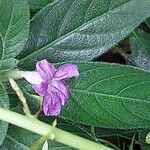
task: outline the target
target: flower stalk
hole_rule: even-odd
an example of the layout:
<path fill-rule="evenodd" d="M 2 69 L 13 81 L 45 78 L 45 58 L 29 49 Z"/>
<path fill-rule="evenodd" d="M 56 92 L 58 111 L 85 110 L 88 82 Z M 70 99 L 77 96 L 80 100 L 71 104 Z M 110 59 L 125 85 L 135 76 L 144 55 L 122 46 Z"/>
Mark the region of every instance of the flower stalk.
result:
<path fill-rule="evenodd" d="M 33 118 L 19 114 L 15 112 L 1 108 L 0 109 L 0 120 L 10 123 L 17 126 L 25 129 L 43 136 L 47 135 L 49 132 L 49 136 L 48 139 L 51 139 L 51 133 L 55 135 L 55 139 L 56 141 L 61 143 L 72 147 L 75 148 L 83 150 L 92 150 L 90 149 L 99 150 L 112 150 L 112 148 L 107 147 L 101 144 L 99 144 L 81 137 L 74 135 L 73 134 L 55 127 L 55 130 L 53 130 L 53 127 L 35 118 Z"/>

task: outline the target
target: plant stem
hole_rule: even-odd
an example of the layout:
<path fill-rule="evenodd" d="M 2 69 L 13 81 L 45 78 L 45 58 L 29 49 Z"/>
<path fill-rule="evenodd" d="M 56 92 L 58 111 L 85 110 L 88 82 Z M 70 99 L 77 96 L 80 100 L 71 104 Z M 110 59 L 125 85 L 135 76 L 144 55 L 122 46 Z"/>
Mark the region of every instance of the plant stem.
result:
<path fill-rule="evenodd" d="M 17 84 L 14 80 L 10 78 L 9 81 L 11 85 L 11 86 L 18 96 L 21 101 L 23 105 L 23 109 L 25 114 L 28 116 L 31 116 L 34 117 L 32 116 L 27 103 L 26 98 L 25 98 L 23 93 Z"/>
<path fill-rule="evenodd" d="M 51 126 L 45 123 L 40 121 L 35 118 L 28 117 L 17 113 L 12 111 L 1 108 L 0 109 L 0 120 L 2 120 L 10 123 L 22 128 L 26 129 L 30 131 L 38 134 L 44 136 L 48 134 L 49 133 L 55 135 L 55 139 L 56 141 L 75 148 L 82 150 L 93 150 L 91 149 L 98 150 L 112 150 L 112 148 L 107 147 L 101 144 L 96 143 L 78 136 L 74 135 L 73 134 L 63 130 L 56 128 L 56 127 L 54 128 Z M 49 136 L 49 139 L 51 139 L 51 136 Z"/>

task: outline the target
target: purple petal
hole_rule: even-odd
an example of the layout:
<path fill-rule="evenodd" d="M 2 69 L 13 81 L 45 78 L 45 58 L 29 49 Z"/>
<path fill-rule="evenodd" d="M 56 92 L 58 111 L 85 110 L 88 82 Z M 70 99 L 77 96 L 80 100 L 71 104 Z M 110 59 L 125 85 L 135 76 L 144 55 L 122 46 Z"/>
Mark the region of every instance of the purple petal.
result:
<path fill-rule="evenodd" d="M 20 71 L 21 76 L 25 78 L 29 83 L 34 84 L 40 84 L 44 81 L 43 80 L 40 75 L 39 73 L 34 71 L 35 72 L 29 71 Z"/>
<path fill-rule="evenodd" d="M 39 94 L 40 96 L 44 96 L 48 95 L 47 89 L 48 87 L 48 82 L 42 82 L 41 84 L 37 84 L 32 86 L 34 88 L 35 92 Z"/>
<path fill-rule="evenodd" d="M 55 73 L 54 76 L 56 79 L 56 80 L 60 80 L 73 77 L 79 76 L 78 68 L 77 65 L 73 64 L 63 64 L 65 65 L 61 65 Z"/>
<path fill-rule="evenodd" d="M 51 80 L 53 78 L 53 74 L 54 74 L 56 70 L 54 66 L 51 64 L 45 59 L 43 60 L 42 60 L 38 62 L 37 61 L 36 68 L 37 70 L 41 76 L 44 80 Z"/>
<path fill-rule="evenodd" d="M 58 96 L 59 96 L 61 100 L 61 104 L 64 105 L 66 104 L 69 98 L 69 89 L 67 85 L 64 85 L 66 84 L 62 81 L 53 81 L 51 85 L 49 86 L 51 86 L 49 91 L 49 87 L 48 90 L 49 94 L 51 91 L 56 93 L 57 95 Z"/>
<path fill-rule="evenodd" d="M 60 98 L 54 93 L 52 93 L 48 96 L 44 97 L 43 106 L 43 110 L 45 115 L 48 116 L 58 116 L 60 114 L 61 110 L 61 105 Z"/>

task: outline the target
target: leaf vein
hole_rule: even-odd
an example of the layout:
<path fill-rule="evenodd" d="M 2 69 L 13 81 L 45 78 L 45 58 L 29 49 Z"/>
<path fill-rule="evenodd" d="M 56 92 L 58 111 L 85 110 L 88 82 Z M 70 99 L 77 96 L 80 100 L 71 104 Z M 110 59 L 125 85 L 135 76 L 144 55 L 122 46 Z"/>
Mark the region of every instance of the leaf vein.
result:
<path fill-rule="evenodd" d="M 84 90 L 88 90 L 89 89 L 95 85 L 96 85 L 103 82 L 108 80 L 108 81 L 112 79 L 116 79 L 115 78 L 129 76 L 136 75 L 138 73 L 132 73 L 130 74 L 122 74 L 116 75 L 112 77 L 105 78 L 99 81 L 94 83 L 91 85 L 86 89 Z"/>
<path fill-rule="evenodd" d="M 149 83 L 150 81 L 143 81 L 133 84 L 130 85 L 124 88 L 115 95 L 118 95 L 118 97 L 121 93 L 129 89 L 130 88 L 135 86 L 141 84 Z"/>
<path fill-rule="evenodd" d="M 86 93 L 93 95 L 98 95 L 106 97 L 110 97 L 119 99 L 123 99 L 129 101 L 137 101 L 138 102 L 150 104 L 150 102 L 142 99 L 140 99 L 129 97 L 125 97 L 121 96 L 123 97 L 119 96 L 110 94 L 98 93 L 89 91 L 76 89 L 75 88 L 71 90 L 74 91 L 81 93 L 88 94 Z"/>

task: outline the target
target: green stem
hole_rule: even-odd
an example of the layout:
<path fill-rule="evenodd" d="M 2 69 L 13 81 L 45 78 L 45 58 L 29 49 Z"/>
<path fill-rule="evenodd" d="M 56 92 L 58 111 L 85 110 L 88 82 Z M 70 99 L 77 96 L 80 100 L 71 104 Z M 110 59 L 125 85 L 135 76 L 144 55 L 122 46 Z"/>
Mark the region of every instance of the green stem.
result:
<path fill-rule="evenodd" d="M 112 149 L 101 144 L 96 143 L 78 136 L 74 135 L 71 133 L 62 130 L 57 128 L 53 129 L 53 127 L 49 125 L 34 118 L 28 117 L 17 113 L 12 111 L 1 108 L 0 109 L 0 120 L 2 120 L 10 123 L 22 128 L 26 129 L 30 131 L 38 134 L 44 136 L 48 134 L 50 130 L 51 131 L 53 132 L 51 133 L 55 135 L 55 139 L 56 141 L 75 148 L 83 150 L 93 150 L 91 149 L 98 150 L 112 150 Z M 51 139 L 51 136 L 48 138 Z"/>

